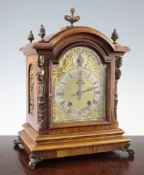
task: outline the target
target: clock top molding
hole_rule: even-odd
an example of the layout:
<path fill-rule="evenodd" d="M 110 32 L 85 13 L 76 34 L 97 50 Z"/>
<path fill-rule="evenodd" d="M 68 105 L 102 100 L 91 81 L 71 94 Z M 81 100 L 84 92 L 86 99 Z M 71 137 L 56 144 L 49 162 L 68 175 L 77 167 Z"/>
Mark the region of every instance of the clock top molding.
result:
<path fill-rule="evenodd" d="M 48 36 L 44 36 L 46 35 L 46 31 L 43 25 L 42 24 L 39 32 L 38 35 L 41 39 L 40 40 L 36 42 L 31 42 L 34 40 L 34 36 L 31 30 L 28 36 L 28 40 L 30 41 L 30 44 L 27 44 L 26 47 L 21 48 L 21 50 L 25 55 L 36 54 L 38 50 L 52 50 L 56 58 L 57 56 L 57 52 L 59 52 L 65 47 L 67 47 L 75 43 L 80 43 L 84 45 L 86 43 L 91 45 L 88 46 L 96 45 L 97 48 L 100 48 L 101 51 L 104 51 L 107 56 L 111 55 L 111 53 L 115 53 L 119 56 L 120 56 L 129 51 L 130 51 L 130 48 L 126 46 L 123 46 L 118 43 L 117 44 L 118 34 L 115 28 L 111 36 L 112 41 L 109 38 L 99 31 L 93 28 L 82 26 L 74 26 L 73 24 L 76 22 L 80 20 L 80 16 L 76 16 L 75 13 L 75 9 L 71 7 L 70 11 L 70 15 L 65 15 L 64 18 L 66 21 L 70 22 L 71 25 L 66 27 L 61 28 L 61 30 L 55 34 L 50 35 Z M 55 49 L 60 46 L 58 45 L 62 45 L 59 49 Z"/>
<path fill-rule="evenodd" d="M 112 53 L 116 53 L 116 55 L 121 56 L 125 53 L 131 50 L 130 49 L 130 48 L 126 46 L 121 45 L 113 40 L 113 41 L 109 39 L 109 38 L 99 31 L 93 28 L 82 26 L 70 26 L 62 28 L 58 33 L 43 37 L 42 41 L 31 42 L 24 47 L 20 49 L 25 55 L 29 55 L 33 53 L 33 54 L 37 54 L 39 50 L 52 50 L 56 57 L 57 59 L 57 52 L 58 52 L 66 47 L 71 46 L 69 45 L 81 43 L 84 45 L 89 43 L 91 45 L 97 45 L 99 49 L 103 52 L 104 52 L 104 55 L 108 56 L 112 54 Z M 112 36 L 112 38 L 115 33 L 113 31 Z M 57 46 L 61 45 L 61 47 L 60 48 Z"/>

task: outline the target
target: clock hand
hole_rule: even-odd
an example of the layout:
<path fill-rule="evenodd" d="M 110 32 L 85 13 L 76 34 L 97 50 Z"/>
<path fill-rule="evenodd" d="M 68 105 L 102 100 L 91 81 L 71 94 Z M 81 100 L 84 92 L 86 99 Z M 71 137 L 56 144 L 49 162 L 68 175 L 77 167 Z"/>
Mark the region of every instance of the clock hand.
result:
<path fill-rule="evenodd" d="M 89 88 L 85 90 L 81 91 L 81 93 L 83 93 L 94 90 L 96 87 L 93 87 Z"/>
<path fill-rule="evenodd" d="M 77 91 L 76 93 L 72 94 L 72 96 L 77 96 L 75 95 L 79 96 L 83 95 L 81 94 L 83 93 L 94 90 L 96 87 L 93 87 L 89 88 L 85 90 L 81 91 Z M 95 91 L 98 93 L 99 95 L 99 91 Z"/>
<path fill-rule="evenodd" d="M 84 84 L 84 81 L 82 79 L 82 71 L 80 69 L 79 74 L 79 78 L 77 82 L 76 82 L 78 85 L 78 90 L 76 94 L 78 98 L 79 101 L 81 98 L 82 92 L 81 94 L 82 84 Z"/>
<path fill-rule="evenodd" d="M 81 96 L 81 91 L 77 91 L 76 93 L 72 94 L 72 96 Z"/>
<path fill-rule="evenodd" d="M 92 86 L 91 88 L 89 88 L 85 90 L 81 91 L 77 91 L 76 93 L 72 94 L 72 96 L 77 96 L 75 95 L 80 96 L 81 96 L 83 92 L 84 93 L 90 91 L 94 89 Z"/>

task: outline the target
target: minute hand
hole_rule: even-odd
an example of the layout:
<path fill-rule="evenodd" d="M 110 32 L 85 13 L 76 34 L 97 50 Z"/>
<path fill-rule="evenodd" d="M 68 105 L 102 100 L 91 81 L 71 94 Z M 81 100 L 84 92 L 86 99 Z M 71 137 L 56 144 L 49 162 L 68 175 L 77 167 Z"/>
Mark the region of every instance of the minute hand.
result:
<path fill-rule="evenodd" d="M 96 87 L 93 87 L 89 88 L 85 90 L 81 91 L 81 93 L 83 93 L 94 90 Z M 99 93 L 99 91 L 95 91 L 98 93 Z"/>
<path fill-rule="evenodd" d="M 72 96 L 77 96 L 75 95 L 80 96 L 81 96 L 83 92 L 84 93 L 90 91 L 91 91 L 97 87 L 92 87 L 90 88 L 89 88 L 85 90 L 81 91 L 77 91 L 76 93 L 72 94 Z M 95 91 L 98 93 L 99 93 L 99 91 Z"/>

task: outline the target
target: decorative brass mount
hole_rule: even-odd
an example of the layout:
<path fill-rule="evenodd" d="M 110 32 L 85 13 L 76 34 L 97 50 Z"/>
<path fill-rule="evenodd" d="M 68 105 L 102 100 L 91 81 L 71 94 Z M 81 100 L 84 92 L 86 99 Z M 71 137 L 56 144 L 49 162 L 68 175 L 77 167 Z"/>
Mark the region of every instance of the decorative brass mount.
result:
<path fill-rule="evenodd" d="M 118 43 L 115 41 L 117 41 L 119 37 L 117 32 L 115 28 L 112 33 L 111 38 L 112 39 L 114 44 Z"/>
<path fill-rule="evenodd" d="M 41 39 L 42 40 L 38 41 L 42 43 L 46 41 L 45 40 L 44 38 L 46 34 L 46 31 L 43 25 L 41 25 L 38 35 Z"/>
<path fill-rule="evenodd" d="M 64 18 L 65 20 L 71 23 L 71 27 L 73 27 L 73 23 L 79 21 L 80 20 L 80 16 L 74 16 L 75 10 L 76 9 L 72 8 L 70 10 L 71 15 L 65 15 Z"/>
<path fill-rule="evenodd" d="M 30 43 L 34 40 L 34 36 L 32 31 L 30 31 L 30 32 L 27 39 L 31 42 Z"/>

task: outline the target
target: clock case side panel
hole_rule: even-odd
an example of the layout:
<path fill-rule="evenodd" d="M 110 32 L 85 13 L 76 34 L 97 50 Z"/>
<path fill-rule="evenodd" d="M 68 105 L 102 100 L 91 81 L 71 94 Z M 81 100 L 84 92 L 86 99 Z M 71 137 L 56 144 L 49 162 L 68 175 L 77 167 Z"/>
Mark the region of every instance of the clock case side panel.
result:
<path fill-rule="evenodd" d="M 37 94 L 37 129 L 38 133 L 43 135 L 47 133 L 49 122 L 49 107 L 50 109 L 49 99 L 51 95 L 50 92 L 50 82 L 49 78 L 50 76 L 49 59 L 50 59 L 54 56 L 52 56 L 52 52 L 48 50 L 42 49 L 38 50 L 37 51 L 38 56 L 37 61 L 37 89 L 38 87 Z"/>
<path fill-rule="evenodd" d="M 38 130 L 37 119 L 38 115 L 37 117 L 37 79 L 36 75 L 37 71 L 35 70 L 37 70 L 37 66 L 36 62 L 37 58 L 37 55 L 27 55 L 26 58 L 26 97 L 27 101 L 26 108 L 26 119 L 27 123 L 28 123 L 36 130 Z M 30 111 L 30 87 L 31 89 L 30 84 L 30 68 L 33 67 L 33 73 L 34 87 L 33 91 L 34 95 L 33 108 L 33 112 L 31 114 Z"/>
<path fill-rule="evenodd" d="M 25 49 L 24 47 L 24 53 L 26 56 L 26 102 L 27 100 L 26 109 L 26 123 L 22 126 L 25 128 L 25 132 L 29 133 L 29 129 L 28 128 L 32 127 L 35 131 L 35 132 L 40 134 L 44 134 L 47 132 L 48 120 L 48 105 L 49 107 L 48 100 L 48 91 L 47 91 L 49 88 L 49 68 L 48 63 L 49 65 L 48 58 L 51 57 L 51 56 L 48 51 L 42 49 L 38 50 L 34 49 Z M 33 114 L 30 114 L 29 110 L 30 86 L 30 79 L 29 75 L 30 67 L 33 66 L 34 74 L 34 110 Z M 39 90 L 39 78 L 37 77 L 42 76 L 38 74 L 41 73 L 44 72 L 43 92 L 44 94 L 45 100 L 43 105 L 41 106 L 40 107 Z M 38 64 L 38 61 L 41 56 L 43 56 L 45 62 L 44 65 L 43 70 L 41 70 Z M 41 107 L 42 107 L 43 119 L 43 121 L 41 121 L 40 112 L 39 114 L 40 108 Z M 25 126 L 29 126 L 30 127 L 25 127 Z"/>
<path fill-rule="evenodd" d="M 79 46 L 85 46 L 90 48 L 93 50 L 100 56 L 102 64 L 107 64 L 107 90 L 106 94 L 107 92 L 106 106 L 107 104 L 106 111 L 106 121 L 100 122 L 96 122 L 92 121 L 90 122 L 77 122 L 72 125 L 70 124 L 59 124 L 57 125 L 52 123 L 51 118 L 52 118 L 51 113 L 51 111 L 49 111 L 50 116 L 49 117 L 49 124 L 48 128 L 50 129 L 59 128 L 59 132 L 61 130 L 68 130 L 71 132 L 76 130 L 74 129 L 80 127 L 78 128 L 82 131 L 83 131 L 87 128 L 91 128 L 93 127 L 88 127 L 93 125 L 94 130 L 99 130 L 100 126 L 102 128 L 108 129 L 113 128 L 117 128 L 118 126 L 117 122 L 113 119 L 114 113 L 114 108 L 113 103 L 114 99 L 114 95 L 115 76 L 114 78 L 115 61 L 112 56 L 112 50 L 107 44 L 103 42 L 98 38 L 96 38 L 91 35 L 83 34 L 78 34 L 80 35 L 76 35 L 69 37 L 62 41 L 53 48 L 53 54 L 54 56 L 52 60 L 51 59 L 50 69 L 52 69 L 52 65 L 54 64 L 58 64 L 60 56 L 61 55 L 67 51 L 68 49 Z M 52 130 L 48 132 L 52 132 L 55 130 Z"/>

